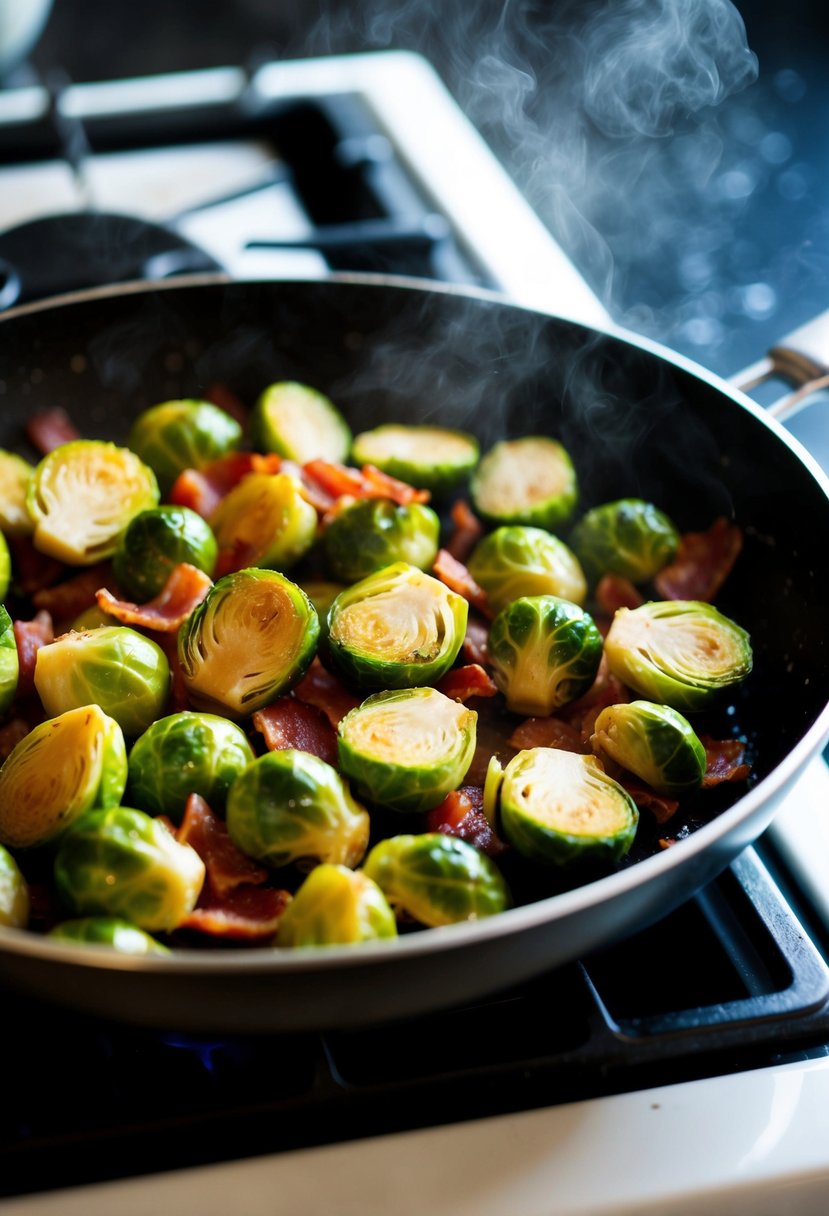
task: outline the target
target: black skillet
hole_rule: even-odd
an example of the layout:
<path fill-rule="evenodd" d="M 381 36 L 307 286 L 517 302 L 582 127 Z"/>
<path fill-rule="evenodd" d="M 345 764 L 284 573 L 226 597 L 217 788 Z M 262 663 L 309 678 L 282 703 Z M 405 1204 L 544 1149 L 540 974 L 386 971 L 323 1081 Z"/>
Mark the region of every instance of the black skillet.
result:
<path fill-rule="evenodd" d="M 303 380 L 332 395 L 357 430 L 387 419 L 430 420 L 474 430 L 485 446 L 504 434 L 551 433 L 569 448 L 580 473 L 584 506 L 623 495 L 639 495 L 660 504 L 683 530 L 705 528 L 722 513 L 737 520 L 745 534 L 744 552 L 718 598 L 718 606 L 751 632 L 756 668 L 738 695 L 723 706 L 714 729 L 746 735 L 754 768 L 750 785 L 730 785 L 689 817 L 672 848 L 660 849 L 657 831 L 643 825 L 632 860 L 622 868 L 564 891 L 553 877 L 539 881 L 533 900 L 491 920 L 410 934 L 395 942 L 308 951 L 238 950 L 181 951 L 168 958 L 133 959 L 107 950 L 59 943 L 31 934 L 0 929 L 0 973 L 6 983 L 99 1015 L 163 1027 L 232 1032 L 290 1030 L 371 1023 L 455 1004 L 506 987 L 643 927 L 669 912 L 717 874 L 768 825 L 779 800 L 829 735 L 829 561 L 829 489 L 823 475 L 785 431 L 751 402 L 699 368 L 631 336 L 602 333 L 481 294 L 369 277 L 342 276 L 319 282 L 232 283 L 205 280 L 95 291 L 12 311 L 0 320 L 0 445 L 23 450 L 23 424 L 32 409 L 63 405 L 84 435 L 124 439 L 131 416 L 144 407 L 171 397 L 199 395 L 218 380 L 249 400 L 276 378 Z"/>

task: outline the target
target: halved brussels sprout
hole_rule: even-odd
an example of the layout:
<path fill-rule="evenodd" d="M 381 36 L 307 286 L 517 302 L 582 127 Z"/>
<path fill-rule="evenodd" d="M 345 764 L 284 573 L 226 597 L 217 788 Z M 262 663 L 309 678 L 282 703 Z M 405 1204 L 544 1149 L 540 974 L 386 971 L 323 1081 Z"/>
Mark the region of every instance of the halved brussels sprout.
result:
<path fill-rule="evenodd" d="M 204 881 L 205 869 L 203 861 L 191 846 L 178 842 L 163 822 L 136 809 L 119 806 L 88 811 L 61 838 L 54 861 L 55 885 L 65 906 L 78 916 L 100 916 L 122 918 L 147 931 L 171 931 L 194 909 Z"/>
<path fill-rule="evenodd" d="M 490 858 L 465 841 L 440 833 L 426 833 L 418 835 L 401 835 L 384 840 L 372 847 L 362 871 L 383 890 L 390 904 L 427 926 L 434 927 L 496 915 L 506 910 L 510 903 L 509 893 L 502 875 Z"/>
<path fill-rule="evenodd" d="M 92 808 L 116 806 L 124 792 L 127 776 L 127 755 L 122 729 L 96 705 L 86 705 L 39 724 L 16 745 L 0 770 L 0 841 L 12 847 L 31 847 L 43 844 L 59 835 L 81 815 Z"/>
<path fill-rule="evenodd" d="M 634 839 L 638 822 L 638 810 L 631 796 L 605 772 L 596 758 L 553 748 L 540 747 L 519 752 L 505 767 L 498 797 L 498 814 L 502 835 L 520 853 L 533 861 L 563 865 L 585 860 L 604 863 L 617 860 L 628 851 Z"/>
<path fill-rule="evenodd" d="M 19 658 L 12 620 L 5 606 L 0 605 L 0 713 L 4 713 L 9 707 L 13 701 L 16 693 L 19 675 Z"/>
<path fill-rule="evenodd" d="M 397 936 L 396 919 L 381 889 L 363 873 L 340 865 L 322 864 L 311 871 L 288 906 L 280 922 L 276 945 L 283 947 L 307 947 L 355 943 Z"/>
<path fill-rule="evenodd" d="M 364 856 L 369 836 L 369 816 L 355 800 L 338 772 L 318 756 L 292 749 L 270 752 L 258 758 L 232 784 L 227 799 L 226 822 L 231 839 L 246 854 L 273 868 L 308 859 L 354 868 Z"/>
<path fill-rule="evenodd" d="M 593 581 L 609 572 L 638 583 L 650 580 L 674 557 L 679 543 L 679 532 L 667 515 L 652 504 L 641 499 L 629 498 L 603 504 L 588 511 L 575 526 L 570 536 L 570 543 Z"/>
<path fill-rule="evenodd" d="M 327 620 L 329 654 L 332 662 L 346 680 L 365 690 L 398 688 L 429 684 L 440 678 L 453 664 L 465 637 L 468 613 L 467 601 L 433 577 L 407 563 L 397 562 L 370 575 L 343 591 L 332 603 Z"/>
<path fill-rule="evenodd" d="M 605 754 L 617 763 L 640 778 L 659 793 L 675 798 L 700 786 L 706 770 L 706 755 L 704 747 L 685 718 L 668 706 L 640 700 L 608 706 L 597 717 L 591 742 L 594 752 Z"/>
<path fill-rule="evenodd" d="M 157 720 L 135 741 L 129 756 L 129 787 L 131 800 L 140 808 L 152 814 L 164 814 L 177 823 L 181 821 L 189 795 L 195 793 L 205 799 L 214 811 L 222 812 L 230 785 L 256 757 L 244 733 L 236 724 L 216 715 L 182 711 Z"/>
<path fill-rule="evenodd" d="M 76 440 L 60 446 L 44 457 L 36 467 L 29 486 L 27 504 L 35 524 L 33 538 L 35 547 L 50 556 L 72 565 L 92 565 L 112 555 L 123 532 L 136 514 L 157 504 L 160 495 L 153 471 L 127 448 L 96 440 Z"/>
<path fill-rule="evenodd" d="M 283 575 L 271 570 L 245 569 L 220 578 L 182 626 L 178 636 L 178 655 L 183 677 L 191 702 L 197 709 L 241 718 L 258 710 L 300 681 L 314 655 L 319 634 L 319 619 L 305 593 Z"/>
<path fill-rule="evenodd" d="M 89 630 L 66 633 L 38 650 L 34 677 L 35 687 L 47 712 L 53 716 L 84 705 L 96 704 L 119 724 L 126 736 L 138 736 L 164 711 L 170 687 L 170 670 L 168 660 L 159 646 L 149 638 L 126 626 L 103 626 Z"/>
<path fill-rule="evenodd" d="M 126 920 L 107 916 L 96 916 L 65 921 L 53 927 L 48 933 L 49 937 L 73 942 L 108 946 L 120 953 L 142 956 L 156 954 L 169 954 L 170 950 L 140 928 Z"/>
<path fill-rule="evenodd" d="M 364 499 L 346 506 L 328 525 L 323 535 L 323 546 L 329 570 L 335 578 L 351 583 L 400 560 L 425 571 L 431 567 L 439 550 L 440 519 L 430 507 L 417 503 L 398 505 L 386 499 Z"/>
<path fill-rule="evenodd" d="M 4 534 L 0 531 L 0 600 L 5 600 L 8 592 L 11 580 L 11 557 L 7 541 Z"/>
<path fill-rule="evenodd" d="M 141 412 L 133 424 L 128 437 L 128 445 L 155 473 L 163 493 L 167 493 L 178 475 L 186 468 L 200 469 L 238 447 L 242 436 L 240 424 L 223 410 L 210 402 L 194 399 L 181 399 L 160 403 Z"/>
<path fill-rule="evenodd" d="M 475 751 L 477 713 L 433 688 L 419 687 L 374 693 L 341 720 L 338 730 L 339 767 L 351 780 L 360 796 L 393 810 L 403 812 L 422 812 L 435 806 L 460 785 L 471 763 Z"/>
<path fill-rule="evenodd" d="M 561 444 L 550 438 L 534 436 L 496 443 L 483 457 L 471 480 L 471 494 L 476 511 L 485 519 L 494 524 L 525 524 L 557 531 L 567 524 L 577 503 L 578 489 L 576 473 L 570 456 Z"/>
<path fill-rule="evenodd" d="M 711 605 L 701 601 L 672 600 L 649 602 L 635 609 L 622 608 L 617 611 L 605 642 L 605 651 L 611 672 L 626 685 L 643 697 L 685 712 L 701 711 L 710 705 L 720 692 L 743 680 L 752 669 L 752 653 L 749 636 L 742 628 Z"/>
<path fill-rule="evenodd" d="M 30 905 L 28 886 L 15 860 L 4 847 L 0 844 L 0 925 L 13 928 L 25 928 L 28 922 Z"/>
<path fill-rule="evenodd" d="M 587 593 L 587 585 L 584 573 L 575 555 L 562 540 L 543 529 L 519 525 L 505 526 L 496 529 L 478 542 L 467 563 L 470 574 L 486 593 L 492 610 L 498 612 L 510 602 L 525 596 L 553 595 L 577 604 L 583 604 Z"/>
<path fill-rule="evenodd" d="M 312 546 L 316 537 L 318 519 L 316 510 L 303 497 L 297 480 L 289 474 L 248 473 L 222 500 L 210 519 L 220 550 L 242 551 L 246 556 L 246 565 L 287 570 L 299 560 Z"/>
<path fill-rule="evenodd" d="M 35 467 L 17 454 L 0 449 L 0 529 L 6 536 L 23 536 L 32 534 L 34 523 L 27 507 L 28 489 Z"/>
<path fill-rule="evenodd" d="M 509 711 L 528 716 L 546 716 L 585 693 L 595 679 L 602 656 L 602 637 L 592 618 L 577 605 L 555 596 L 521 597 L 506 606 L 494 620 L 489 633 L 488 652 L 494 681 L 504 695 Z"/>
<path fill-rule="evenodd" d="M 465 481 L 477 464 L 479 457 L 479 444 L 473 436 L 463 431 L 430 425 L 385 424 L 355 436 L 352 448 L 352 460 L 359 465 L 371 464 L 388 474 L 417 487 L 427 489 L 439 496 L 455 489 Z"/>
<path fill-rule="evenodd" d="M 351 445 L 351 432 L 344 418 L 328 397 L 311 387 L 292 381 L 274 383 L 263 391 L 251 411 L 249 426 L 251 443 L 256 451 L 273 452 L 302 464 L 317 458 L 337 462 L 345 462 Z"/>
<path fill-rule="evenodd" d="M 217 556 L 217 543 L 211 527 L 201 516 L 189 508 L 173 505 L 162 505 L 141 512 L 131 520 L 120 540 L 113 558 L 113 571 L 118 584 L 125 594 L 140 603 L 146 602 L 160 593 L 176 565 L 186 562 L 213 577 Z"/>

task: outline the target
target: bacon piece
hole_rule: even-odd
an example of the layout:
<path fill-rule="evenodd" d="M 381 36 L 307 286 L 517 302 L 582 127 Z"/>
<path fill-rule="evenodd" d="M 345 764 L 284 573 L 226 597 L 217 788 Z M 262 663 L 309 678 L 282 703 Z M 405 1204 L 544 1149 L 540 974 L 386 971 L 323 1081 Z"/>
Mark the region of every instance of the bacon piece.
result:
<path fill-rule="evenodd" d="M 599 581 L 595 590 L 595 598 L 601 612 L 612 618 L 617 610 L 622 607 L 633 609 L 641 606 L 644 602 L 644 598 L 636 587 L 630 580 L 614 574 L 605 574 Z"/>
<path fill-rule="evenodd" d="M 11 753 L 16 745 L 33 729 L 29 722 L 22 718 L 17 717 L 4 724 L 0 729 L 0 763 L 4 762 Z"/>
<path fill-rule="evenodd" d="M 66 571 L 67 567 L 61 562 L 42 553 L 35 548 L 30 537 L 21 537 L 9 536 L 7 539 L 12 559 L 12 567 L 15 587 L 25 596 L 31 596 L 56 583 Z"/>
<path fill-rule="evenodd" d="M 658 574 L 653 582 L 662 599 L 685 599 L 712 602 L 731 571 L 742 549 L 743 539 L 741 528 L 720 516 L 707 531 L 683 534 L 675 560 Z"/>
<path fill-rule="evenodd" d="M 315 491 L 328 499 L 328 508 L 338 498 L 344 495 L 354 498 L 387 498 L 400 505 L 418 502 L 424 503 L 430 500 L 429 492 L 392 477 L 372 465 L 365 465 L 360 469 L 320 459 L 303 464 L 303 480 L 311 492 Z"/>
<path fill-rule="evenodd" d="M 190 845 L 200 856 L 206 867 L 205 882 L 209 884 L 214 894 L 220 897 L 242 885 L 261 885 L 268 879 L 268 871 L 239 850 L 230 838 L 226 825 L 212 810 L 204 798 L 194 793 L 188 797 L 182 821 L 176 833 L 179 842 Z"/>
<path fill-rule="evenodd" d="M 465 660 L 469 663 L 486 665 L 488 658 L 488 644 L 489 624 L 476 616 L 470 616 L 467 623 L 466 634 L 461 648 L 461 652 Z"/>
<path fill-rule="evenodd" d="M 253 727 L 262 734 L 268 751 L 294 749 L 312 754 L 335 766 L 337 761 L 337 739 L 336 732 L 323 711 L 292 696 L 284 696 L 252 715 Z"/>
<path fill-rule="evenodd" d="M 88 567 L 55 585 L 38 591 L 32 596 L 33 604 L 39 609 L 48 611 L 56 622 L 71 623 L 77 616 L 96 604 L 97 591 L 103 587 L 113 588 L 115 585 L 110 562 L 105 562 Z"/>
<path fill-rule="evenodd" d="M 321 710 L 335 729 L 344 716 L 359 704 L 359 700 L 347 689 L 337 677 L 323 666 L 319 659 L 315 657 L 304 677 L 293 689 L 293 695 L 301 701 Z"/>
<path fill-rule="evenodd" d="M 65 410 L 59 407 L 55 407 L 38 411 L 31 415 L 26 424 L 26 434 L 33 446 L 44 456 L 63 444 L 81 438 L 80 433 L 72 422 Z"/>
<path fill-rule="evenodd" d="M 727 781 L 734 782 L 746 780 L 752 768 L 745 760 L 745 744 L 738 739 L 716 740 L 706 735 L 699 735 L 706 753 L 706 770 L 702 784 L 703 788 L 710 788 Z"/>
<path fill-rule="evenodd" d="M 483 788 L 476 786 L 462 786 L 457 790 L 453 791 L 439 804 L 427 813 L 425 821 L 427 832 L 439 832 L 463 839 L 491 857 L 504 852 L 509 846 L 495 834 L 483 812 Z"/>
<path fill-rule="evenodd" d="M 450 670 L 435 684 L 438 690 L 451 699 L 464 703 L 472 697 L 491 697 L 497 695 L 498 689 L 491 677 L 480 664 L 474 663 Z"/>
<path fill-rule="evenodd" d="M 478 542 L 484 533 L 484 527 L 481 521 L 474 513 L 465 499 L 458 499 L 453 505 L 450 513 L 453 524 L 453 530 L 447 541 L 446 550 L 457 560 L 465 563 Z"/>
<path fill-rule="evenodd" d="M 25 697 L 35 693 L 34 674 L 38 650 L 53 641 L 55 636 L 52 618 L 49 612 L 41 610 L 30 621 L 14 620 L 13 627 L 19 662 L 19 671 L 16 696 Z"/>
<path fill-rule="evenodd" d="M 624 777 L 620 777 L 619 782 L 631 796 L 639 809 L 646 809 L 652 813 L 658 824 L 666 823 L 676 812 L 679 806 L 679 802 L 659 794 L 648 786 L 631 781 Z"/>
<path fill-rule="evenodd" d="M 447 549 L 440 548 L 432 568 L 433 574 L 451 590 L 462 596 L 477 610 L 487 618 L 491 618 L 492 614 L 486 594 L 473 578 L 464 564 L 452 556 Z"/>
<path fill-rule="evenodd" d="M 257 554 L 261 554 L 261 550 L 247 541 L 235 539 L 231 546 L 221 549 L 218 554 L 215 569 L 215 575 L 216 579 L 228 574 L 257 565 Z"/>
<path fill-rule="evenodd" d="M 105 612 L 126 624 L 138 625 L 157 632 L 174 633 L 205 597 L 212 584 L 211 579 L 203 572 L 188 563 L 179 563 L 172 570 L 161 592 L 146 604 L 140 605 L 118 599 L 105 588 L 99 590 L 96 597 L 99 607 Z"/>
<path fill-rule="evenodd" d="M 285 910 L 291 899 L 289 891 L 267 887 L 241 886 L 221 897 L 208 890 L 200 899 L 196 907 L 177 927 L 198 932 L 214 937 L 240 942 L 263 943 L 272 939 L 276 933 Z"/>
<path fill-rule="evenodd" d="M 508 741 L 509 745 L 517 750 L 531 749 L 537 747 L 549 747 L 581 754 L 585 753 L 586 747 L 580 731 L 559 717 L 532 717 L 525 720 L 513 731 Z"/>
<path fill-rule="evenodd" d="M 255 472 L 275 474 L 281 470 L 283 463 L 282 458 L 275 454 L 263 454 L 248 452 L 232 452 L 212 462 L 200 470 L 192 469 L 183 470 L 175 480 L 168 496 L 168 501 L 172 504 L 189 507 L 208 520 L 224 496 L 240 482 L 248 473 Z"/>
<path fill-rule="evenodd" d="M 592 686 L 584 695 L 560 710 L 560 716 L 580 732 L 584 741 L 589 742 L 597 715 L 608 705 L 624 703 L 630 701 L 630 695 L 624 685 L 610 672 L 605 655 L 603 653 L 596 678 Z"/>

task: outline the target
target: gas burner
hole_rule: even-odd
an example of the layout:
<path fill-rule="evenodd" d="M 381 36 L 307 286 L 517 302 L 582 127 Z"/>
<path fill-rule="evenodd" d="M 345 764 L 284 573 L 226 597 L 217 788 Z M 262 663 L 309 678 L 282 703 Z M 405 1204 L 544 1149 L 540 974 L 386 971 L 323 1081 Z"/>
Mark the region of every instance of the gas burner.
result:
<path fill-rule="evenodd" d="M 126 215 L 107 213 L 78 212 L 44 217 L 10 229 L 0 235 L 0 309 L 50 295 L 137 279 L 159 279 L 185 273 L 217 271 L 223 269 L 213 257 L 179 234 L 164 226 Z"/>

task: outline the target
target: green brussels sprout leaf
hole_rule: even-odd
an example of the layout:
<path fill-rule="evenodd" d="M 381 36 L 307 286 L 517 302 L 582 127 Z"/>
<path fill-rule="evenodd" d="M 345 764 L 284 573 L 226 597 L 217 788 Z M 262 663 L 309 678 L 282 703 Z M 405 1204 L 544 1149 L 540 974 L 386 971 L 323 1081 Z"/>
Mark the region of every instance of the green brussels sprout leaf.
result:
<path fill-rule="evenodd" d="M 544 529 L 518 525 L 499 527 L 478 542 L 467 563 L 470 574 L 485 591 L 492 610 L 497 612 L 514 600 L 525 596 L 554 595 L 579 605 L 583 604 L 587 594 L 587 581 L 576 556 L 560 539 Z"/>
<path fill-rule="evenodd" d="M 251 472 L 225 495 L 210 519 L 220 551 L 243 552 L 248 566 L 288 570 L 311 548 L 316 537 L 318 519 L 316 510 L 303 498 L 297 479 L 286 473 L 271 474 Z"/>
<path fill-rule="evenodd" d="M 396 919 L 382 891 L 370 878 L 360 871 L 355 871 L 341 865 L 321 864 L 314 868 L 302 884 L 281 918 L 276 945 L 283 947 L 316 947 L 337 944 L 352 944 L 372 940 L 397 937 Z"/>
<path fill-rule="evenodd" d="M 255 450 L 275 453 L 301 464 L 318 458 L 341 463 L 347 459 L 351 443 L 351 432 L 344 418 L 327 396 L 298 382 L 285 381 L 273 384 L 264 390 L 252 408 L 249 427 L 251 442 Z"/>
<path fill-rule="evenodd" d="M 5 606 L 0 605 L 0 713 L 4 713 L 13 702 L 17 689 L 19 674 L 19 657 L 12 620 Z"/>
<path fill-rule="evenodd" d="M 429 507 L 419 503 L 398 505 L 387 499 L 360 499 L 348 505 L 338 513 L 328 525 L 323 535 L 323 544 L 327 565 L 332 576 L 347 583 L 353 583 L 386 566 L 401 561 L 423 570 L 431 568 L 439 551 L 440 517 Z"/>
<path fill-rule="evenodd" d="M 27 504 L 29 486 L 35 467 L 15 453 L 0 449 L 0 531 L 7 536 L 26 536 L 32 533 L 34 526 Z"/>
<path fill-rule="evenodd" d="M 108 916 L 94 916 L 65 921 L 53 927 L 48 933 L 49 937 L 70 942 L 106 946 L 124 954 L 144 956 L 149 955 L 168 955 L 170 950 L 140 928 L 126 920 Z"/>
<path fill-rule="evenodd" d="M 128 445 L 155 473 L 163 493 L 167 493 L 178 475 L 187 468 L 200 469 L 237 448 L 243 435 L 239 423 L 223 410 L 208 401 L 184 399 L 163 402 L 141 412 L 133 424 L 128 437 Z"/>
<path fill-rule="evenodd" d="M 355 436 L 352 448 L 352 460 L 359 465 L 372 464 L 387 474 L 417 487 L 426 489 L 439 496 L 446 495 L 466 481 L 479 460 L 479 444 L 473 436 L 462 431 L 430 425 L 385 424 Z"/>
<path fill-rule="evenodd" d="M 570 537 L 570 543 L 594 582 L 608 572 L 638 583 L 650 581 L 675 556 L 679 542 L 679 532 L 667 515 L 652 504 L 643 500 L 630 498 L 602 504 L 588 511 L 575 526 Z"/>
<path fill-rule="evenodd" d="M 700 786 L 706 770 L 705 748 L 686 719 L 676 711 L 665 705 L 640 700 L 608 706 L 596 718 L 591 744 L 597 754 L 604 754 L 640 778 L 660 794 L 675 798 Z"/>
<path fill-rule="evenodd" d="M 217 543 L 210 525 L 190 508 L 172 505 L 163 505 L 140 512 L 131 520 L 119 542 L 113 558 L 113 570 L 120 589 L 138 603 L 146 603 L 162 591 L 170 575 L 178 564 L 187 563 L 213 577 L 217 554 Z"/>
<path fill-rule="evenodd" d="M 24 878 L 15 860 L 4 847 L 0 844 L 0 926 L 21 929 L 26 927 L 29 917 L 30 904 L 28 888 Z"/>

